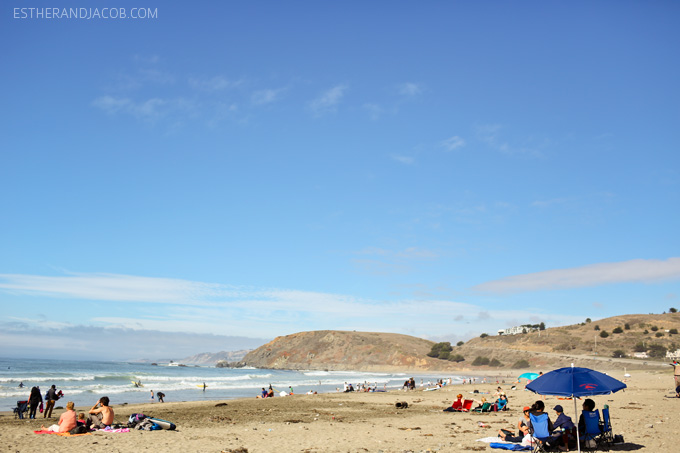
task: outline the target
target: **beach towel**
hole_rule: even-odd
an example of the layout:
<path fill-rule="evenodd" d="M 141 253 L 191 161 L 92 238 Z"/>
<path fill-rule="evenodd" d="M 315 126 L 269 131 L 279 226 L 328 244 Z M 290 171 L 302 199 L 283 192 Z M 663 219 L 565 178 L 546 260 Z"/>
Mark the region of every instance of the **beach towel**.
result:
<path fill-rule="evenodd" d="M 518 451 L 527 450 L 531 450 L 531 447 L 517 444 L 509 443 L 494 442 L 489 444 L 490 447 L 493 448 L 508 450 Z"/>
<path fill-rule="evenodd" d="M 68 432 L 64 432 L 62 433 L 46 430 L 38 430 L 33 432 L 36 434 L 53 434 L 64 437 L 73 437 L 77 436 L 90 435 L 90 433 L 76 434 L 72 434 Z"/>

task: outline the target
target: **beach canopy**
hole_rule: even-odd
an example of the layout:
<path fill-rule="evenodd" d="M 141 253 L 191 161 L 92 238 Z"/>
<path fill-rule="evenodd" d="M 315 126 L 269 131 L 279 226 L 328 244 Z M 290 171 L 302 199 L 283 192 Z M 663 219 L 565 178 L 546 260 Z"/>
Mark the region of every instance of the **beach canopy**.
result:
<path fill-rule="evenodd" d="M 547 373 L 537 378 L 527 385 L 526 388 L 531 391 L 543 395 L 551 395 L 571 397 L 583 397 L 608 394 L 616 392 L 627 387 L 624 383 L 607 375 L 591 369 L 576 367 L 565 367 Z"/>
<path fill-rule="evenodd" d="M 538 394 L 572 397 L 574 404 L 574 411 L 576 416 L 578 415 L 576 401 L 576 397 L 584 397 L 609 394 L 619 391 L 627 387 L 624 383 L 602 373 L 591 369 L 576 367 L 572 366 L 551 371 L 537 378 L 527 385 L 526 389 Z M 578 450 L 580 453 L 580 436 L 578 432 L 578 424 L 576 424 L 577 430 L 577 442 Z"/>
<path fill-rule="evenodd" d="M 537 378 L 540 375 L 536 373 L 522 373 L 518 378 L 518 380 L 525 379 L 529 380 L 533 380 Z"/>

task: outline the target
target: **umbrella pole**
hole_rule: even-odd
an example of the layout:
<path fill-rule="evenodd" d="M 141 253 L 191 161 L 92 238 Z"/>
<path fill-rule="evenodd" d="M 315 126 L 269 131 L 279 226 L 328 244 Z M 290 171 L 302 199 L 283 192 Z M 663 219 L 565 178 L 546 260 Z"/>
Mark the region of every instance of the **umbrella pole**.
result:
<path fill-rule="evenodd" d="M 581 452 L 580 445 L 580 437 L 578 419 L 577 407 L 576 398 L 573 394 L 572 396 L 572 400 L 573 398 L 574 404 L 575 416 L 577 421 L 576 425 L 577 439 L 577 445 L 578 451 L 579 453 Z"/>

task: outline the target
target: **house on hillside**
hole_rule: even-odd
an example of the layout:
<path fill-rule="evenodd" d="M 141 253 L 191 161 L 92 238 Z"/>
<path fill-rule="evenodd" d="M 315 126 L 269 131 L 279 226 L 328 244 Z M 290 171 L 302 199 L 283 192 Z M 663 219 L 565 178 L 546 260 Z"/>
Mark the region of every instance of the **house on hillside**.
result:
<path fill-rule="evenodd" d="M 638 358 L 645 359 L 649 358 L 647 352 L 635 352 L 633 355 L 634 358 Z"/>
<path fill-rule="evenodd" d="M 531 332 L 540 330 L 538 327 L 528 326 L 516 326 L 506 329 L 498 329 L 498 335 L 514 335 Z"/>
<path fill-rule="evenodd" d="M 673 352 L 669 351 L 666 352 L 666 358 L 676 360 L 680 359 L 680 349 L 677 349 L 677 350 Z"/>

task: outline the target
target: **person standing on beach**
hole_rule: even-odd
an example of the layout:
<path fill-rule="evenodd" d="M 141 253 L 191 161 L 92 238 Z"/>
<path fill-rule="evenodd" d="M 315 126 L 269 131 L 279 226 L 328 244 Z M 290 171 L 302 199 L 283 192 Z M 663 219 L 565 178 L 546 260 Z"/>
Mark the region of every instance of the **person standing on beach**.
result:
<path fill-rule="evenodd" d="M 46 393 L 45 400 L 46 402 L 44 412 L 44 418 L 51 418 L 53 409 L 56 401 L 59 399 L 59 395 L 57 393 L 55 385 L 52 385 L 50 389 Z"/>
<path fill-rule="evenodd" d="M 40 390 L 38 386 L 33 386 L 29 398 L 29 419 L 36 419 L 36 414 L 38 407 L 43 401 L 42 397 L 40 393 Z"/>
<path fill-rule="evenodd" d="M 154 394 L 153 390 L 150 390 L 151 393 L 150 398 L 151 402 L 153 402 L 154 398 Z"/>
<path fill-rule="evenodd" d="M 207 386 L 206 385 L 204 381 L 203 386 L 203 392 L 205 392 Z"/>
<path fill-rule="evenodd" d="M 165 394 L 161 392 L 157 392 L 157 395 L 156 393 L 159 402 L 162 403 L 164 402 L 164 398 Z"/>
<path fill-rule="evenodd" d="M 86 426 L 89 428 L 96 428 L 103 429 L 109 426 L 113 423 L 114 413 L 113 409 L 109 405 L 109 398 L 105 396 L 98 400 L 98 402 L 90 409 L 89 414 L 90 414 L 86 422 Z"/>

